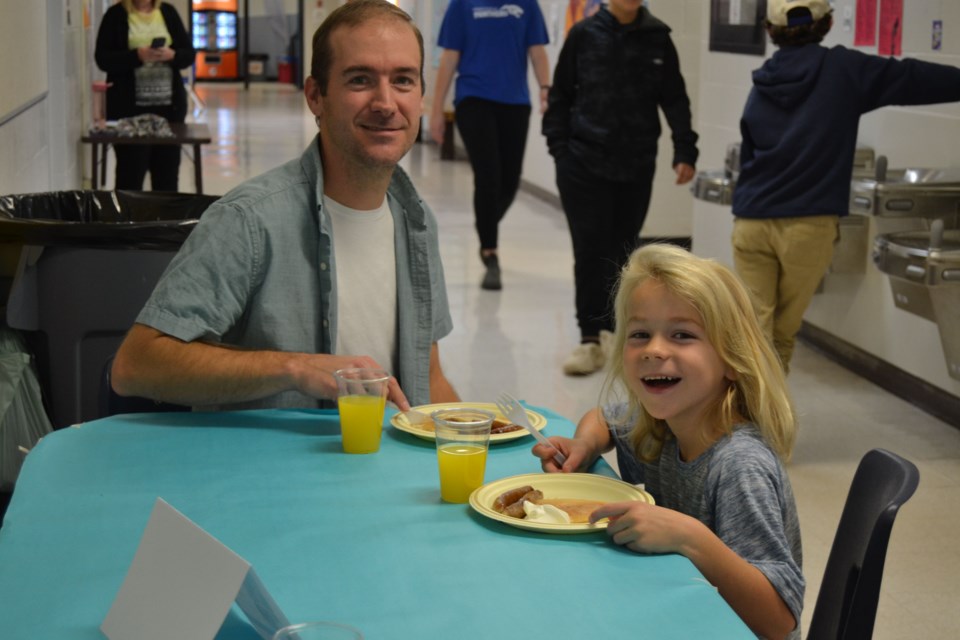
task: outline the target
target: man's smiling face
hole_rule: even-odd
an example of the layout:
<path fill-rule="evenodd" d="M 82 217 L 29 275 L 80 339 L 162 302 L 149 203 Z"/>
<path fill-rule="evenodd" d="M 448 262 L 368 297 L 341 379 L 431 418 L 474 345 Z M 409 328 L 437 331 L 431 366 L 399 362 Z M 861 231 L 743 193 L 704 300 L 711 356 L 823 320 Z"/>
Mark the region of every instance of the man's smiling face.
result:
<path fill-rule="evenodd" d="M 392 169 L 414 144 L 419 130 L 423 101 L 423 90 L 420 73 L 421 63 L 419 44 L 410 25 L 395 19 L 378 18 L 354 27 L 341 27 L 331 34 L 332 61 L 326 95 L 321 95 L 317 86 L 308 95 L 309 108 L 318 118 L 323 144 L 324 162 L 370 169 Z"/>

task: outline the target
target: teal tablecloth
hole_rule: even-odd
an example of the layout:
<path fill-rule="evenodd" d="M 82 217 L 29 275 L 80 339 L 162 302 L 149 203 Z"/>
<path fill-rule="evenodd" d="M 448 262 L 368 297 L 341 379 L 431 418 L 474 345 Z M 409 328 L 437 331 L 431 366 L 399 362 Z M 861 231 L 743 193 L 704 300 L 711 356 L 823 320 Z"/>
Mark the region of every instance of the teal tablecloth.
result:
<path fill-rule="evenodd" d="M 677 555 L 645 556 L 626 551 L 609 542 L 604 534 L 552 535 L 523 531 L 478 515 L 468 506 L 440 502 L 435 445 L 387 426 L 379 454 L 341 454 L 337 415 L 329 411 L 275 411 L 208 414 L 198 413 L 124 415 L 92 422 L 49 434 L 26 458 L 0 537 L 0 638 L 101 639 L 99 627 L 126 574 L 156 498 L 161 497 L 249 562 L 291 621 L 334 620 L 358 626 L 369 640 L 381 639 L 646 638 L 752 638 L 746 627 L 686 558 Z M 540 470 L 529 438 L 491 446 L 486 481 Z M 235 606 L 218 638 L 257 638 Z M 571 434 L 574 425 L 556 414 L 538 408 L 548 419 L 546 434 Z M 614 474 L 603 463 L 596 472 Z"/>

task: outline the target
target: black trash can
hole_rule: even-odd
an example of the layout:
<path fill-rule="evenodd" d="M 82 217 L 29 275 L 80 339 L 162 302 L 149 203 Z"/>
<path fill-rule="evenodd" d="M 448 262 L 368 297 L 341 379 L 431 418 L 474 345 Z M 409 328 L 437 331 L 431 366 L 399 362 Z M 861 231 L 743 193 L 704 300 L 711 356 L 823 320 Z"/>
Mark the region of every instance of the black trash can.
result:
<path fill-rule="evenodd" d="M 46 408 L 55 429 L 99 417 L 99 389 L 104 363 L 113 355 L 165 269 L 202 214 L 219 196 L 137 191 L 66 191 L 0 196 L 0 304 L 8 327 L 22 331 L 35 357 Z"/>
<path fill-rule="evenodd" d="M 267 63 L 269 58 L 268 54 L 258 53 L 250 53 L 247 57 L 247 79 L 250 81 L 263 81 L 267 79 Z"/>

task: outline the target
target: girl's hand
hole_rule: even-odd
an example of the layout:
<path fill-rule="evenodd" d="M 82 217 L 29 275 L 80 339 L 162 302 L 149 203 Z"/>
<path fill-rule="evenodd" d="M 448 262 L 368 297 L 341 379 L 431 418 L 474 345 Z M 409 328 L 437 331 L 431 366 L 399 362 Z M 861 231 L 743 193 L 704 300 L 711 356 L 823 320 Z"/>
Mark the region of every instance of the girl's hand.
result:
<path fill-rule="evenodd" d="M 610 519 L 607 529 L 607 533 L 614 543 L 624 546 L 632 551 L 644 553 L 657 553 L 682 552 L 691 542 L 698 529 L 704 527 L 698 520 L 673 510 L 639 501 L 631 501 L 608 504 L 595 510 L 590 517 L 591 524 L 605 517 Z"/>
<path fill-rule="evenodd" d="M 556 472 L 574 472 L 589 467 L 593 462 L 595 457 L 584 442 L 575 438 L 573 439 L 557 436 L 547 438 L 567 459 L 561 468 L 554 459 L 556 452 L 555 448 L 538 443 L 532 448 L 532 454 L 541 459 L 542 470 L 549 473 Z"/>

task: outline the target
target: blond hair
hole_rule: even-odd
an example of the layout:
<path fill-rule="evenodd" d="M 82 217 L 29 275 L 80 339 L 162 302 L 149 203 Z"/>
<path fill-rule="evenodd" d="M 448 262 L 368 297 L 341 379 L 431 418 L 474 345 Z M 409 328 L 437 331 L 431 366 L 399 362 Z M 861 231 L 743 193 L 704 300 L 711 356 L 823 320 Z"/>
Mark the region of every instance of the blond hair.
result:
<path fill-rule="evenodd" d="M 621 272 L 614 305 L 616 327 L 610 372 L 604 387 L 604 395 L 609 394 L 615 381 L 626 383 L 623 355 L 631 296 L 636 287 L 649 279 L 654 279 L 672 293 L 692 305 L 700 314 L 707 337 L 722 361 L 736 375 L 725 395 L 717 401 L 708 419 L 729 435 L 737 424 L 746 421 L 754 423 L 770 447 L 785 461 L 790 457 L 796 436 L 796 418 L 781 362 L 761 329 L 750 294 L 731 270 L 713 260 L 700 258 L 679 247 L 659 244 L 651 244 L 635 250 Z M 639 416 L 630 431 L 630 440 L 639 459 L 650 463 L 658 457 L 664 443 L 671 435 L 665 421 L 654 418 L 645 410 L 633 394 L 629 394 L 630 416 Z"/>

